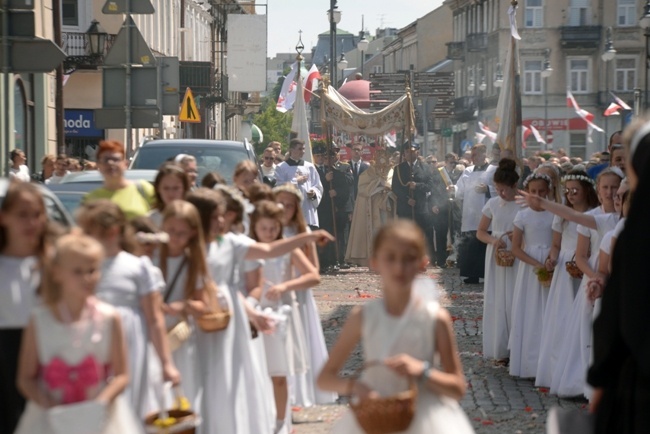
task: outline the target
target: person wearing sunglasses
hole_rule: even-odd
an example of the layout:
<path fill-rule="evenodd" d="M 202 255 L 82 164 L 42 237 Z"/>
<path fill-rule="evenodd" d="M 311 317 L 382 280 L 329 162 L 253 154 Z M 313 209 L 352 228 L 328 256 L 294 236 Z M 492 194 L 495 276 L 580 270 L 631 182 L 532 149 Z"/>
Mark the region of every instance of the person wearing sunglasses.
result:
<path fill-rule="evenodd" d="M 277 166 L 275 163 L 276 157 L 275 150 L 271 147 L 267 147 L 263 152 L 261 164 L 262 176 L 270 178 L 275 178 L 275 171 Z"/>

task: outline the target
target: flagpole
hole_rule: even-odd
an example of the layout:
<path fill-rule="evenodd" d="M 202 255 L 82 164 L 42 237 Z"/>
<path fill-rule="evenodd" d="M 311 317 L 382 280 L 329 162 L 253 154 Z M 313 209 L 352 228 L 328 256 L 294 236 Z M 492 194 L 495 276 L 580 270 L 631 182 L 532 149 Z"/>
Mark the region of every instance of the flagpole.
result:
<path fill-rule="evenodd" d="M 327 122 L 325 112 L 325 95 L 327 95 L 330 83 L 328 75 L 323 78 L 323 94 L 321 98 L 321 123 L 322 127 L 326 127 L 327 147 L 327 165 L 328 171 L 333 173 L 333 171 L 329 157 L 333 149 L 332 147 L 333 137 L 333 128 L 331 124 Z M 334 238 L 337 239 L 338 237 L 336 219 L 336 214 L 334 198 L 329 196 L 332 212 L 332 225 Z M 338 240 L 333 242 L 335 250 L 336 258 L 335 263 L 338 263 L 339 257 L 339 247 Z M 330 192 L 333 187 L 333 182 L 329 181 Z"/>

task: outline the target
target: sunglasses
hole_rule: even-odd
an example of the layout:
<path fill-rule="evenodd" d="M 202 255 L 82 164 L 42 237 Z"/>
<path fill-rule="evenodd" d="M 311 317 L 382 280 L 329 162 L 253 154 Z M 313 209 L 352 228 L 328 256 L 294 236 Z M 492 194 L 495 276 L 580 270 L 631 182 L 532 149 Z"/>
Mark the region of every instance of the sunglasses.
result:
<path fill-rule="evenodd" d="M 574 195 L 578 194 L 579 190 L 580 189 L 574 188 L 568 188 L 564 190 L 565 195 Z"/>
<path fill-rule="evenodd" d="M 264 160 L 267 161 L 273 161 L 276 159 L 273 157 L 264 157 Z"/>

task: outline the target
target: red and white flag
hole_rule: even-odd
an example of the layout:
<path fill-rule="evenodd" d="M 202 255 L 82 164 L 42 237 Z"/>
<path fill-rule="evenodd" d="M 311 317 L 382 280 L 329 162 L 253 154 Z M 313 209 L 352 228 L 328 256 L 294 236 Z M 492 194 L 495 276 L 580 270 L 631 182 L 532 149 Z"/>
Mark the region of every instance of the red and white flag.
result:
<path fill-rule="evenodd" d="M 497 133 L 493 132 L 486 126 L 481 122 L 479 120 L 478 124 L 480 131 L 488 137 L 492 142 L 493 143 L 495 143 L 497 139 Z"/>
<path fill-rule="evenodd" d="M 475 138 L 477 143 L 482 143 L 483 139 L 487 136 L 486 135 L 477 131 L 476 133 L 475 131 Z"/>
<path fill-rule="evenodd" d="M 621 99 L 611 92 L 610 93 L 614 99 L 617 105 L 619 105 L 621 109 L 626 110 L 632 110 L 632 108 Z"/>
<path fill-rule="evenodd" d="M 532 132 L 531 132 L 530 128 L 526 127 L 527 126 L 522 126 L 522 142 L 524 145 L 526 141 Z"/>
<path fill-rule="evenodd" d="M 276 110 L 284 113 L 292 109 L 296 98 L 296 89 L 297 85 L 295 78 L 298 66 L 298 62 L 294 62 L 291 67 L 290 71 L 285 78 L 279 96 L 276 106 Z"/>
<path fill-rule="evenodd" d="M 532 130 L 532 133 L 538 143 L 542 144 L 546 144 L 546 142 L 537 129 L 532 125 L 530 125 L 530 129 Z"/>
<path fill-rule="evenodd" d="M 309 71 L 307 75 L 307 78 L 305 82 L 305 89 L 304 96 L 305 102 L 309 103 L 312 93 L 318 85 L 318 80 L 321 80 L 321 75 L 316 65 L 314 64 Z"/>
<path fill-rule="evenodd" d="M 616 103 L 610 103 L 609 107 L 603 112 L 604 116 L 619 115 L 621 115 L 619 111 L 622 107 Z"/>
<path fill-rule="evenodd" d="M 578 116 L 582 118 L 587 123 L 588 127 L 588 142 L 590 139 L 591 131 L 594 130 L 599 132 L 603 132 L 605 131 L 593 123 L 595 116 L 591 113 L 583 109 L 581 109 L 570 91 L 567 87 L 567 106 L 573 108 Z"/>

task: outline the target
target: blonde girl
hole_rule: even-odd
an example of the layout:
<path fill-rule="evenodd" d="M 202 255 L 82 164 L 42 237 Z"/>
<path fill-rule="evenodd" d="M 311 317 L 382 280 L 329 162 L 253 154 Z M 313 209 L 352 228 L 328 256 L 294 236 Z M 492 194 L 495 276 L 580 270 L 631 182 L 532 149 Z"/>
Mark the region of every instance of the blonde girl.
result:
<path fill-rule="evenodd" d="M 510 357 L 509 368 L 510 375 L 526 378 L 531 378 L 536 375 L 541 339 L 541 326 L 549 290 L 548 287 L 542 286 L 538 279 L 538 274 L 545 269 L 544 262 L 549 253 L 552 240 L 552 228 L 553 214 L 539 207 L 531 206 L 518 212 L 515 218 L 512 245 L 512 252 L 519 261 L 512 307 L 512 322 L 509 340 Z M 550 177 L 536 171 L 524 181 L 524 187 L 528 194 L 545 198 L 553 193 L 553 185 Z"/>
<path fill-rule="evenodd" d="M 240 161 L 235 168 L 233 175 L 233 185 L 240 190 L 245 197 L 248 197 L 248 191 L 250 187 L 259 181 L 259 172 L 257 164 L 253 161 L 249 160 Z"/>
<path fill-rule="evenodd" d="M 304 326 L 309 362 L 308 370 L 305 374 L 292 376 L 290 390 L 292 394 L 291 401 L 292 405 L 303 406 L 332 403 L 338 398 L 336 394 L 319 390 L 315 384 L 317 376 L 328 357 L 327 349 L 317 306 L 311 288 L 306 290 L 295 292 Z M 284 238 L 310 231 L 302 213 L 301 203 L 303 199 L 300 191 L 290 183 L 273 189 L 278 204 L 282 206 L 283 212 L 282 218 L 283 234 Z M 319 269 L 318 257 L 315 243 L 311 243 L 303 247 L 303 252 L 316 269 Z"/>
<path fill-rule="evenodd" d="M 198 362 L 196 358 L 195 325 L 191 315 L 200 315 L 205 309 L 206 290 L 213 290 L 207 266 L 205 242 L 200 218 L 197 210 L 190 202 L 175 200 L 167 204 L 162 215 L 162 228 L 169 238 L 168 242 L 160 247 L 157 263 L 163 274 L 166 285 L 163 295 L 163 307 L 166 329 L 173 331 L 175 327 L 185 327 L 193 332 L 189 337 L 185 336 L 172 353 L 173 360 L 180 372 L 183 380 L 182 389 L 194 406 L 198 403 L 197 399 L 201 388 L 198 376 Z M 220 293 L 224 297 L 228 297 Z"/>
<path fill-rule="evenodd" d="M 405 378 L 410 378 L 417 382 L 418 395 L 414 419 L 405 433 L 452 433 L 457 434 L 474 433 L 458 402 L 465 394 L 466 384 L 458 354 L 450 314 L 435 301 L 429 301 L 414 292 L 414 283 L 418 274 L 424 270 L 428 261 L 424 235 L 420 228 L 411 221 L 397 220 L 382 227 L 375 236 L 370 263 L 372 268 L 380 275 L 383 298 L 353 309 L 318 378 L 318 387 L 344 395 L 352 393 L 353 398 L 361 401 L 379 396 L 393 395 L 407 388 Z M 339 374 L 350 354 L 361 341 L 364 361 L 380 365 L 366 370 L 359 379 L 341 378 Z M 363 433 L 353 415 L 348 412 L 332 432 Z M 440 367 L 434 362 L 437 357 L 440 362 Z"/>
<path fill-rule="evenodd" d="M 78 216 L 78 223 L 85 232 L 96 239 L 103 245 L 106 256 L 102 266 L 102 276 L 97 289 L 98 298 L 114 306 L 120 314 L 126 337 L 129 360 L 129 368 L 132 378 L 126 392 L 129 402 L 139 416 L 144 416 L 147 412 L 157 407 L 157 403 L 148 401 L 148 372 L 147 343 L 150 339 L 161 362 L 164 380 L 178 385 L 180 377 L 171 357 L 166 336 L 160 291 L 165 283 L 160 281 L 152 263 L 147 257 L 137 257 L 125 251 L 125 247 L 130 248 L 132 244 L 127 229 L 126 217 L 116 204 L 107 200 L 98 200 L 83 206 Z"/>
<path fill-rule="evenodd" d="M 559 169 L 554 164 L 550 163 L 544 163 L 535 170 L 536 173 L 540 173 L 548 176 L 551 180 L 553 186 L 548 198 L 558 203 L 563 203 L 563 199 L 561 190 L 561 186 Z"/>
<path fill-rule="evenodd" d="M 256 242 L 227 232 L 224 220 L 226 201 L 223 193 L 219 190 L 200 188 L 188 194 L 187 200 L 196 206 L 201 218 L 203 230 L 206 235 L 208 268 L 218 287 L 229 290 L 232 299 L 234 316 L 223 339 L 198 333 L 200 369 L 205 390 L 212 390 L 215 395 L 213 402 L 206 402 L 206 394 L 203 398 L 203 408 L 208 408 L 214 414 L 217 408 L 220 413 L 202 424 L 201 432 L 240 432 L 273 433 L 275 428 L 267 413 L 266 396 L 262 396 L 257 392 L 261 385 L 256 380 L 256 370 L 250 336 L 250 328 L 244 305 L 239 296 L 237 279 L 245 260 L 264 259 L 285 254 L 310 242 L 326 242 L 333 239 L 326 231 L 319 231 L 309 234 L 301 234 L 290 239 L 282 239 L 269 244 Z M 222 370 L 216 372 L 210 360 L 222 358 L 225 353 L 229 356 Z M 223 384 L 232 385 L 224 390 Z M 215 373 L 207 377 L 208 372 Z"/>
<path fill-rule="evenodd" d="M 141 432 L 139 424 L 121 395 L 128 383 L 127 357 L 119 314 L 110 306 L 98 301 L 93 294 L 100 279 L 103 250 L 100 244 L 88 236 L 75 234 L 62 236 L 56 243 L 54 256 L 49 267 L 48 278 L 42 287 L 44 304 L 35 308 L 23 338 L 18 376 L 18 387 L 29 402 L 16 433 L 21 434 L 47 434 L 60 432 L 61 421 L 48 410 L 56 406 L 58 414 L 87 428 L 87 432 L 108 433 Z M 78 372 L 85 372 L 80 376 L 72 375 Z"/>
<path fill-rule="evenodd" d="M 155 204 L 154 208 L 149 214 L 149 218 L 159 227 L 161 227 L 162 221 L 162 212 L 167 204 L 174 200 L 182 200 L 190 189 L 190 182 L 188 177 L 183 168 L 179 164 L 169 162 L 163 164 L 159 169 L 154 182 L 155 196 Z"/>
<path fill-rule="evenodd" d="M 0 358 L 0 392 L 3 398 L 3 403 L 0 407 L 0 433 L 12 433 L 16 427 L 26 402 L 16 388 L 19 349 L 24 328 L 28 325 L 30 313 L 36 301 L 38 287 L 40 283 L 41 265 L 45 255 L 47 218 L 45 205 L 42 197 L 36 185 L 16 181 L 9 183 L 5 197 L 0 206 L 0 275 L 2 279 L 0 286 L 0 347 L 3 354 Z"/>
<path fill-rule="evenodd" d="M 268 373 L 272 378 L 276 407 L 276 432 L 290 432 L 291 418 L 287 411 L 289 391 L 287 381 L 287 376 L 306 373 L 309 365 L 307 357 L 304 329 L 295 293 L 321 283 L 318 271 L 301 250 L 297 248 L 289 253 L 265 261 L 263 268 L 264 283 L 260 301 L 261 308 L 270 308 L 277 311 L 286 304 L 291 310 L 286 327 L 286 334 L 278 330 L 271 334 L 264 335 Z M 254 240 L 266 243 L 270 243 L 282 238 L 282 209 L 271 201 L 259 201 L 251 217 L 251 236 Z"/>

